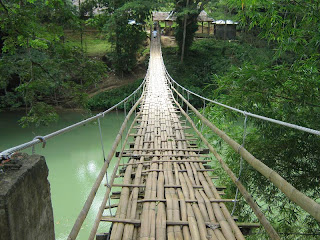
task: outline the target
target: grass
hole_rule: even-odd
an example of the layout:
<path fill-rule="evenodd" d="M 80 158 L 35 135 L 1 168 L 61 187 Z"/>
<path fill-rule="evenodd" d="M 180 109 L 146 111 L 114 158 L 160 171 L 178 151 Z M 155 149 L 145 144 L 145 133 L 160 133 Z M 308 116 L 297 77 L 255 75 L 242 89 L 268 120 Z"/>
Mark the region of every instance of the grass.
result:
<path fill-rule="evenodd" d="M 111 48 L 111 45 L 102 34 L 97 31 L 86 31 L 83 33 L 83 37 L 82 46 L 87 55 L 91 57 L 101 57 L 105 55 Z M 80 32 L 69 32 L 69 31 L 65 33 L 65 39 L 66 43 L 71 45 L 72 46 L 81 47 L 81 37 Z"/>

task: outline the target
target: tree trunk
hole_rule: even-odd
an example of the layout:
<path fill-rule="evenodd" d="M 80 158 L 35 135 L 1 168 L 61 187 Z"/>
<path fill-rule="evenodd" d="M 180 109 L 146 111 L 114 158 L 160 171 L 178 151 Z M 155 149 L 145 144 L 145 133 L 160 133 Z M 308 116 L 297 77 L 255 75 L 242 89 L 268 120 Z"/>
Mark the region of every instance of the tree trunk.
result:
<path fill-rule="evenodd" d="M 183 36 L 183 40 L 181 52 L 181 63 L 183 63 L 184 57 L 185 45 L 186 31 L 187 19 L 188 15 L 185 15 L 184 20 L 184 25 Z M 189 2 L 189 0 L 187 0 L 186 8 L 187 6 L 188 8 Z"/>

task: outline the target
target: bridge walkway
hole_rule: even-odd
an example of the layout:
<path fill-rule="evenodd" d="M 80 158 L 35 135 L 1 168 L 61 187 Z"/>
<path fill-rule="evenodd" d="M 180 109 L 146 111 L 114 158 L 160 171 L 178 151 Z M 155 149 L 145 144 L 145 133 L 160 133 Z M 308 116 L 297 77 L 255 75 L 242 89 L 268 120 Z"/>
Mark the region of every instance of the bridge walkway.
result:
<path fill-rule="evenodd" d="M 224 203 L 233 200 L 221 199 L 222 190 L 215 186 L 209 173 L 212 169 L 205 168 L 206 157 L 190 143 L 190 139 L 186 131 L 186 125 L 182 120 L 174 101 L 173 94 L 168 84 L 162 64 L 162 58 L 159 41 L 155 40 L 151 44 L 149 69 L 146 81 L 145 92 L 136 121 L 137 125 L 135 127 L 136 133 L 130 135 L 135 137 L 133 147 L 123 156 L 130 156 L 127 164 L 122 164 L 125 171 L 123 175 L 123 184 L 116 184 L 112 186 L 122 186 L 119 202 L 115 216 L 102 216 L 101 221 L 113 221 L 110 239 L 220 239 L 244 239 L 243 235 Z"/>

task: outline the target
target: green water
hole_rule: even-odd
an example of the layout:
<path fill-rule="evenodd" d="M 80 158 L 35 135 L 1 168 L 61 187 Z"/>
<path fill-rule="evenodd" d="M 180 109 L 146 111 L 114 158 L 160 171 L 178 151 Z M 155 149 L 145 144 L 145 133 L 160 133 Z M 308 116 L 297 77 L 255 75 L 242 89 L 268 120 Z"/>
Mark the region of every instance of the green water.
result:
<path fill-rule="evenodd" d="M 103 162 L 99 131 L 97 123 L 92 123 L 56 137 L 49 140 L 44 150 L 40 145 L 36 145 L 36 153 L 45 156 L 49 171 L 49 179 L 50 183 L 54 216 L 56 240 L 66 239 L 86 199 L 99 172 Z M 32 128 L 22 129 L 16 121 L 24 114 L 20 112 L 0 112 L 0 151 L 30 140 L 39 135 L 44 135 L 62 128 L 85 118 L 80 112 L 64 112 L 60 113 L 60 121 L 48 127 Z M 112 112 L 105 116 L 101 121 L 106 156 L 110 149 L 124 119 L 124 112 Z M 104 195 L 105 187 L 101 185 L 87 217 L 79 234 L 78 239 L 87 239 L 97 212 Z M 105 223 L 101 223 L 98 232 L 106 232 L 109 226 Z M 113 169 L 115 157 L 109 166 L 109 177 Z M 31 154 L 31 149 L 25 151 Z M 110 212 L 105 211 L 105 216 Z"/>

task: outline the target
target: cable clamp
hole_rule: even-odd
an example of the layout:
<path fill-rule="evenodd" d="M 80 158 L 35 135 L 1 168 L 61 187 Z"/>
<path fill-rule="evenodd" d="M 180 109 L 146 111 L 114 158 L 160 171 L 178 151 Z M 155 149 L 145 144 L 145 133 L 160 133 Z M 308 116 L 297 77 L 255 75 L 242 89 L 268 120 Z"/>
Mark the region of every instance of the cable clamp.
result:
<path fill-rule="evenodd" d="M 38 136 L 34 137 L 33 141 L 34 140 L 38 139 L 39 140 L 43 143 L 42 148 L 45 148 L 46 144 L 46 141 L 44 137 L 42 136 Z"/>

